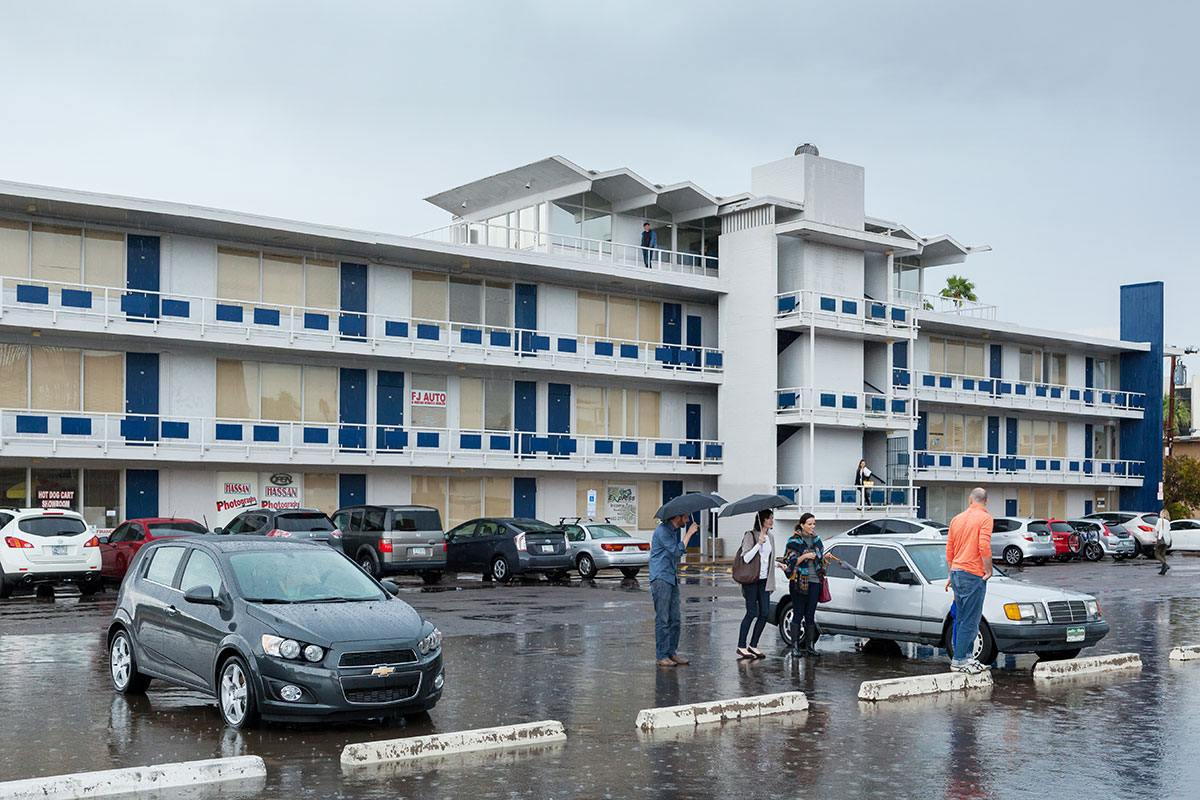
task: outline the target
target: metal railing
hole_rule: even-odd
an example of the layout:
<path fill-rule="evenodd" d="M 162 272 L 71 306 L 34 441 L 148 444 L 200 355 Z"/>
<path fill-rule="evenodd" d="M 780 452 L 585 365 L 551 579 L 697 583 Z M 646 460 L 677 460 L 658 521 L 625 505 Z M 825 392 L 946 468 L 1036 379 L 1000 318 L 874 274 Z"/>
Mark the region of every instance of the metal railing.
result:
<path fill-rule="evenodd" d="M 914 469 L 917 474 L 935 474 L 937 478 L 952 480 L 959 479 L 968 480 L 987 475 L 1019 475 L 1035 482 L 1042 481 L 1076 483 L 1122 479 L 1141 479 L 1144 474 L 1144 461 L 1086 458 L 1059 456 L 965 453 L 934 451 L 916 451 Z"/>
<path fill-rule="evenodd" d="M 913 402 L 910 397 L 900 396 L 889 397 L 883 393 L 861 392 L 851 392 L 805 387 L 776 389 L 777 416 L 785 416 L 800 412 L 812 412 L 815 416 L 837 421 L 860 422 L 867 418 L 892 419 L 898 416 L 915 419 Z"/>
<path fill-rule="evenodd" d="M 886 486 L 880 485 L 869 487 L 835 484 L 782 484 L 775 487 L 777 493 L 795 503 L 798 512 L 811 512 L 820 518 L 823 512 L 869 516 L 874 515 L 913 515 L 916 502 L 913 488 L 908 486 Z"/>
<path fill-rule="evenodd" d="M 1025 400 L 1030 408 L 1066 411 L 1102 408 L 1133 412 L 1145 412 L 1145 397 L 1144 393 L 1024 381 L 1017 381 L 919 370 L 916 374 L 916 390 L 925 395 L 931 394 L 937 399 L 952 402 L 983 403 L 990 404 L 997 399 Z"/>
<path fill-rule="evenodd" d="M 931 294 L 910 290 L 895 289 L 893 292 L 895 301 L 927 312 L 955 314 L 982 319 L 995 320 L 998 306 L 975 301 L 945 297 L 939 294 Z"/>
<path fill-rule="evenodd" d="M 413 461 L 416 456 L 436 456 L 451 466 L 456 458 L 498 466 L 516 460 L 538 459 L 601 466 L 661 465 L 665 468 L 686 463 L 713 464 L 722 462 L 722 443 L 714 440 L 693 440 L 658 437 L 631 437 L 392 425 L 204 417 L 165 414 L 147 415 L 46 410 L 0 409 L 0 451 L 17 444 L 49 444 L 52 451 L 88 447 L 103 455 L 126 448 L 198 455 L 215 453 L 241 460 L 275 460 L 303 455 L 327 458 L 336 465 L 341 454 L 366 454 L 385 463 Z"/>
<path fill-rule="evenodd" d="M 714 277 L 719 276 L 718 257 L 694 252 L 643 247 L 639 245 L 593 239 L 579 236 L 477 222 L 462 221 L 418 234 L 415 238 L 447 244 L 489 247 L 498 250 L 539 253 L 578 260 L 603 263 L 632 268 L 646 268 L 669 272 Z"/>
<path fill-rule="evenodd" d="M 414 356 L 445 357 L 464 350 L 546 358 L 550 363 L 563 362 L 583 367 L 626 365 L 649 371 L 720 373 L 723 369 L 723 351 L 711 348 L 523 329 L 512 327 L 260 302 L 5 277 L 0 280 L 0 321 L 9 309 L 46 311 L 52 326 L 61 317 L 84 319 L 104 330 L 117 321 L 136 320 L 138 330 L 157 331 L 160 326 L 186 326 L 202 338 L 208 330 L 233 333 L 249 342 L 263 342 L 262 334 L 276 334 L 293 344 L 325 349 L 344 342 L 365 342 L 371 349 L 386 348 Z"/>
<path fill-rule="evenodd" d="M 836 327 L 852 327 L 865 330 L 879 329 L 886 331 L 915 331 L 915 321 L 912 307 L 904 304 L 882 302 L 865 297 L 854 297 L 807 289 L 777 294 L 776 319 L 799 318 L 803 321 L 826 324 Z"/>

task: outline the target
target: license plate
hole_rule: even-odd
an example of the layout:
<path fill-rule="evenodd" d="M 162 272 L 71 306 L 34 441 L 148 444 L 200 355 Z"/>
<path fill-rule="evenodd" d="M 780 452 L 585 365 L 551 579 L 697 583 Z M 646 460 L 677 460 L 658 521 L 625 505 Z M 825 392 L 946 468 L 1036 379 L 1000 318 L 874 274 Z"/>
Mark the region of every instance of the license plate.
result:
<path fill-rule="evenodd" d="M 52 546 L 52 555 L 57 556 L 64 556 L 68 555 L 68 546 Z"/>
<path fill-rule="evenodd" d="M 412 548 L 411 552 L 413 557 L 428 557 L 430 553 L 429 548 Z"/>
<path fill-rule="evenodd" d="M 541 549 L 543 553 L 553 553 L 555 549 L 553 545 L 541 545 Z"/>
<path fill-rule="evenodd" d="M 1071 643 L 1076 643 L 1084 641 L 1085 637 L 1085 627 L 1068 627 L 1066 634 L 1066 642 Z"/>

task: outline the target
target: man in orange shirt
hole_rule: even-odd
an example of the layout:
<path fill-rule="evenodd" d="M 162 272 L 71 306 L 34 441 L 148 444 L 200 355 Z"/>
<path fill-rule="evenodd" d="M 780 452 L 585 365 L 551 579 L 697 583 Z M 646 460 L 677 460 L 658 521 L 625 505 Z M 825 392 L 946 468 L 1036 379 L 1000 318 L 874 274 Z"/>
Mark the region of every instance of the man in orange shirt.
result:
<path fill-rule="evenodd" d="M 955 594 L 956 618 L 951 670 L 972 674 L 976 674 L 987 668 L 971 656 L 978 633 L 986 589 L 986 581 L 992 576 L 991 539 L 993 520 L 987 509 L 987 491 L 978 486 L 970 492 L 970 504 L 967 510 L 954 517 L 950 524 L 946 553 L 951 588 Z"/>

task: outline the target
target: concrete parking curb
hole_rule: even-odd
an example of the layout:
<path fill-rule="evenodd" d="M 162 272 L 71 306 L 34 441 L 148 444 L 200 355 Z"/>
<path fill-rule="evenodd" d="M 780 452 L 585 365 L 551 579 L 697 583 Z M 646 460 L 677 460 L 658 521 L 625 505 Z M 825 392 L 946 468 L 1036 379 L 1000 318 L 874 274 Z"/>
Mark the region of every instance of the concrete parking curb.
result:
<path fill-rule="evenodd" d="M 518 747 L 565 740 L 567 735 L 561 722 L 553 720 L 424 736 L 345 745 L 341 755 L 341 763 L 346 766 L 365 765 L 505 748 Z"/>
<path fill-rule="evenodd" d="M 1040 661 L 1033 667 L 1033 678 L 1038 679 L 1046 679 L 1067 678 L 1083 674 L 1124 671 L 1136 671 L 1142 668 L 1141 656 L 1135 652 L 1055 661 Z"/>
<path fill-rule="evenodd" d="M 963 691 L 993 686 L 991 672 L 985 671 L 974 675 L 961 672 L 949 672 L 874 681 L 861 682 L 858 698 L 862 701 L 875 702 L 904 699 L 943 692 Z"/>
<path fill-rule="evenodd" d="M 1193 646 L 1183 646 L 1174 648 L 1169 652 L 1169 661 L 1187 661 L 1200 660 L 1200 646 L 1191 645 Z"/>
<path fill-rule="evenodd" d="M 636 717 L 635 727 L 643 731 L 684 726 L 695 726 L 737 719 L 803 711 L 808 709 L 808 700 L 803 692 L 787 692 L 719 701 L 641 710 Z"/>
<path fill-rule="evenodd" d="M 0 783 L 0 800 L 21 800 L 36 798 L 40 800 L 69 800 L 164 790 L 217 782 L 261 779 L 266 777 L 265 763 L 259 756 L 240 756 L 236 757 L 183 762 L 27 779 Z"/>

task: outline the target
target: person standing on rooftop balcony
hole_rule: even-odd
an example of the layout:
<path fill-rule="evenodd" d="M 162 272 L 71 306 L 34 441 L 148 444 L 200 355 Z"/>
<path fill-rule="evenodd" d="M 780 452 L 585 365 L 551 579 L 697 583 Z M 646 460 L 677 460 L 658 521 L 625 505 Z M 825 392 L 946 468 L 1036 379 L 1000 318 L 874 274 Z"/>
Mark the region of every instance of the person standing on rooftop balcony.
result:
<path fill-rule="evenodd" d="M 641 238 L 641 245 L 644 264 L 646 268 L 650 268 L 651 264 L 652 251 L 656 248 L 658 243 L 656 232 L 652 230 L 650 225 L 647 221 L 643 226 L 643 230 Z"/>
<path fill-rule="evenodd" d="M 860 505 L 868 507 L 871 505 L 870 494 L 871 489 L 874 485 L 874 474 L 868 467 L 865 459 L 860 461 L 855 474 L 855 484 L 859 489 L 860 496 L 861 500 Z"/>

